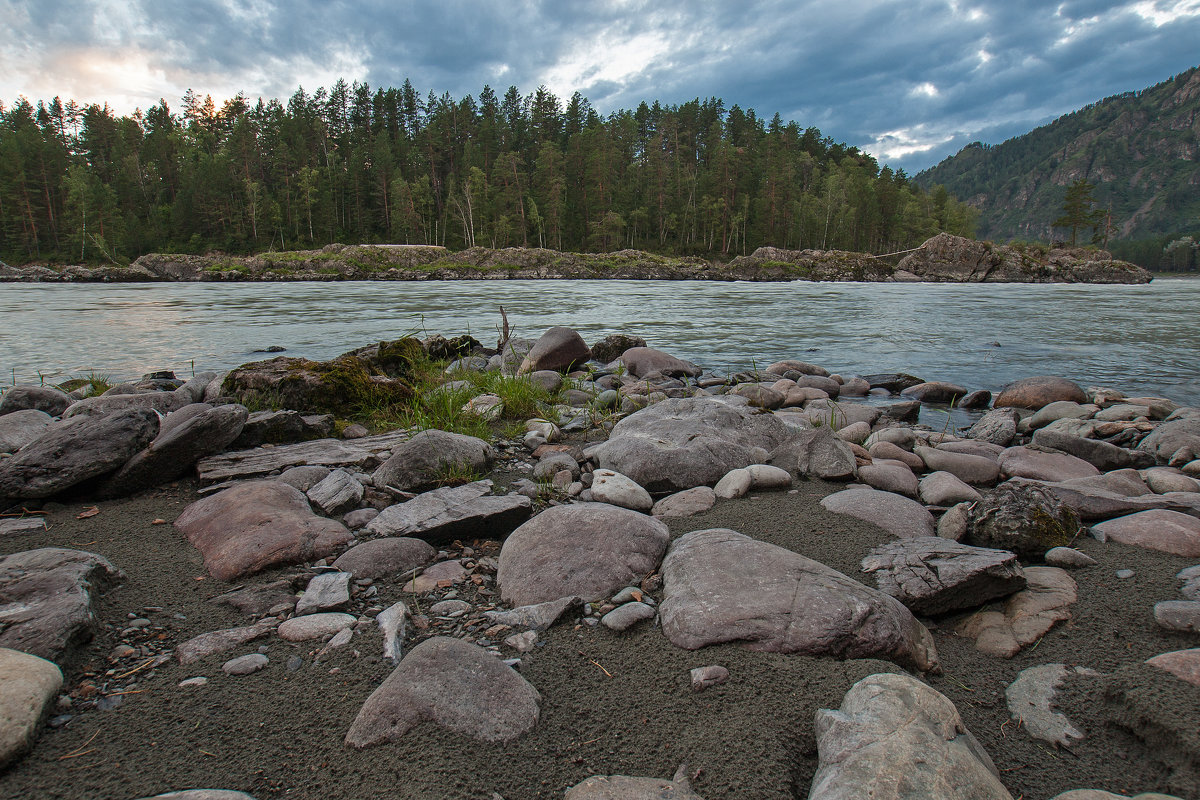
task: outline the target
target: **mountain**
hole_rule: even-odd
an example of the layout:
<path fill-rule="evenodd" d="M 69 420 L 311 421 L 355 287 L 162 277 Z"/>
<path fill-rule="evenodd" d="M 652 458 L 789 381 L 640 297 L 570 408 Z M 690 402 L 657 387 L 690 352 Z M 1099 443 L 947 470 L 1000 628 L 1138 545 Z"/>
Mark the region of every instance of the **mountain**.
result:
<path fill-rule="evenodd" d="M 1051 240 L 1051 222 L 1061 215 L 1067 186 L 1082 178 L 1095 185 L 1094 198 L 1098 208 L 1111 209 L 1114 236 L 1119 239 L 1144 239 L 1200 230 L 1200 66 L 1144 90 L 1109 97 L 999 145 L 972 144 L 913 178 L 920 186 L 944 185 L 949 192 L 981 211 L 976 228 L 978 238 Z"/>

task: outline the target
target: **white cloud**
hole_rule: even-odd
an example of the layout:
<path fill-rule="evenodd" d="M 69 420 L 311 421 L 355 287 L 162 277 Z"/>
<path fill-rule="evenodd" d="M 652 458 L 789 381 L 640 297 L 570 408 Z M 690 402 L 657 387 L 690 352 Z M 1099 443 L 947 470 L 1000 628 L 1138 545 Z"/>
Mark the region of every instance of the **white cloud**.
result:
<path fill-rule="evenodd" d="M 1135 3 L 1132 7 L 1132 11 L 1145 20 L 1151 23 L 1157 28 L 1177 21 L 1182 18 L 1200 16 L 1200 0 L 1177 0 L 1173 2 L 1164 2 L 1160 0 L 1147 0 L 1143 2 Z"/>

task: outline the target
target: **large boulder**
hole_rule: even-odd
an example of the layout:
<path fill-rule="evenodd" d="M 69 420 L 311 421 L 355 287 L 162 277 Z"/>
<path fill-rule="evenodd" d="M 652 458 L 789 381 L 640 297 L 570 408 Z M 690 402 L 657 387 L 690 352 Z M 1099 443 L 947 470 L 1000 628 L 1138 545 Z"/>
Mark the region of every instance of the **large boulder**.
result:
<path fill-rule="evenodd" d="M 59 416 L 71 405 L 75 402 L 75 398 L 55 387 L 22 384 L 9 388 L 0 399 L 0 416 L 24 410 L 37 410 L 52 416 Z"/>
<path fill-rule="evenodd" d="M 668 544 L 668 528 L 661 521 L 634 511 L 602 503 L 551 507 L 514 531 L 504 543 L 499 556 L 497 579 L 503 600 L 515 606 L 530 605 L 569 596 L 580 596 L 587 600 L 607 597 L 620 588 L 638 581 L 657 568 Z"/>
<path fill-rule="evenodd" d="M 796 431 L 771 452 L 766 463 L 782 468 L 795 477 L 805 477 L 826 480 L 849 480 L 857 474 L 856 458 L 849 445 L 835 434 L 833 427 L 822 426 L 809 430 Z"/>
<path fill-rule="evenodd" d="M 850 516 L 875 525 L 900 538 L 909 538 L 936 535 L 936 523 L 932 515 L 921 503 L 898 494 L 865 487 L 853 487 L 825 496 L 820 502 L 823 507 L 831 512 Z"/>
<path fill-rule="evenodd" d="M 732 469 L 766 462 L 768 453 L 795 435 L 795 431 L 772 414 L 750 406 L 744 398 L 703 398 L 670 399 L 645 408 L 621 420 L 613 429 L 608 440 L 590 450 L 599 466 L 623 474 L 651 492 L 672 492 L 704 485 L 713 485 Z"/>
<path fill-rule="evenodd" d="M 1016 555 L 1009 551 L 973 547 L 935 536 L 897 540 L 875 547 L 862 562 L 863 571 L 874 576 L 879 589 L 898 600 L 915 613 L 923 615 L 936 615 L 979 606 L 993 599 L 1006 596 L 1024 588 L 1027 583 Z"/>
<path fill-rule="evenodd" d="M 3 614 L 0 618 L 0 646 L 29 653 L 58 663 L 77 646 L 91 639 L 97 626 L 93 593 L 103 591 L 124 578 L 123 574 L 101 556 L 83 551 L 58 548 L 41 548 L 0 557 L 0 601 Z"/>
<path fill-rule="evenodd" d="M 35 409 L 25 409 L 11 412 L 0 417 L 0 453 L 14 453 L 22 447 L 38 438 L 51 423 L 53 418 L 45 412 Z"/>
<path fill-rule="evenodd" d="M 455 733 L 486 742 L 507 742 L 532 729 L 538 720 L 541 694 L 515 671 L 481 647 L 448 637 L 434 637 L 415 646 L 377 689 L 368 697 L 352 724 L 345 738 L 346 745 L 360 749 L 378 743 L 397 740 L 422 722 L 432 722 Z"/>
<path fill-rule="evenodd" d="M 931 635 L 901 603 L 809 558 L 728 529 L 714 529 L 690 532 L 675 541 L 663 563 L 663 599 L 660 607 L 663 631 L 674 645 L 688 650 L 723 642 L 744 642 L 749 649 L 842 658 L 883 658 L 920 671 L 937 670 L 938 659 Z"/>
<path fill-rule="evenodd" d="M 997 548 L 1012 551 L 1024 558 L 1041 559 L 1046 551 L 1054 547 L 1068 546 L 1080 530 L 1079 519 L 1075 512 L 1047 488 L 1031 483 L 1006 482 L 983 494 L 983 498 L 972 505 L 968 514 L 968 527 L 964 541 L 972 546 Z"/>
<path fill-rule="evenodd" d="M 63 683 L 63 676 L 58 666 L 52 662 L 28 653 L 0 647 L 0 770 L 23 755 L 32 747 L 39 723 L 56 697 Z"/>
<path fill-rule="evenodd" d="M 333 562 L 333 567 L 353 574 L 356 579 L 377 579 L 406 572 L 432 561 L 437 552 L 433 546 L 424 540 L 408 537 L 386 537 L 363 542 L 352 547 Z"/>
<path fill-rule="evenodd" d="M 894 674 L 876 674 L 859 681 L 846 693 L 839 711 L 818 710 L 815 722 L 819 762 L 808 796 L 809 800 L 945 800 L 1012 800 L 988 754 L 966 727 L 953 703 L 935 690 L 911 676 Z"/>
<path fill-rule="evenodd" d="M 524 495 L 491 495 L 492 481 L 485 480 L 454 487 L 445 487 L 424 493 L 406 502 L 393 505 L 385 509 L 366 526 L 367 533 L 383 536 L 412 537 L 435 543 L 450 542 L 457 538 L 481 538 L 502 539 L 530 517 L 532 510 L 532 501 Z"/>
<path fill-rule="evenodd" d="M 1101 472 L 1130 468 L 1145 468 L 1154 466 L 1154 457 L 1145 452 L 1125 449 L 1104 441 L 1072 435 L 1064 432 L 1044 428 L 1036 431 L 1032 439 L 1032 444 L 1038 447 L 1056 450 L 1085 461 L 1089 463 Z"/>
<path fill-rule="evenodd" d="M 702 370 L 697 365 L 677 358 L 661 351 L 647 347 L 634 347 L 624 351 L 621 355 L 621 360 L 631 376 L 641 378 L 653 373 L 658 373 L 672 377 L 698 377 Z"/>
<path fill-rule="evenodd" d="M 518 374 L 525 374 L 542 370 L 552 370 L 562 372 L 567 372 L 576 365 L 586 363 L 591 357 L 591 351 L 578 332 L 570 328 L 559 326 L 549 329 L 536 341 L 523 360 L 518 369 Z"/>
<path fill-rule="evenodd" d="M 1200 457 L 1200 417 L 1184 417 L 1163 423 L 1139 442 L 1138 449 L 1152 454 L 1160 463 L 1169 463 L 1173 461 L 1176 454 L 1186 450 L 1185 459 L 1192 460 Z"/>
<path fill-rule="evenodd" d="M 328 556 L 351 539 L 350 531 L 341 523 L 314 515 L 303 493 L 289 485 L 274 481 L 255 481 L 242 483 L 196 502 L 187 507 L 174 524 L 203 555 L 206 567 L 216 579 L 228 581 L 278 565 L 299 563 Z"/>
<path fill-rule="evenodd" d="M 1152 509 L 1109 520 L 1092 526 L 1092 535 L 1100 541 L 1109 540 L 1189 558 L 1200 558 L 1200 519 L 1177 511 L 1161 509 Z"/>
<path fill-rule="evenodd" d="M 1064 378 L 1051 376 L 1036 376 L 1015 381 L 1004 386 L 992 405 L 996 408 L 1012 407 L 1037 410 L 1055 401 L 1070 401 L 1076 403 L 1087 403 L 1089 399 L 1085 391 L 1075 383 Z"/>
<path fill-rule="evenodd" d="M 129 394 L 108 394 L 85 398 L 71 405 L 62 415 L 63 420 L 79 417 L 100 417 L 135 409 L 140 409 L 155 412 L 160 415 L 165 415 L 178 410 L 191 403 L 190 397 L 172 391 L 164 392 L 155 391 Z"/>
<path fill-rule="evenodd" d="M 129 409 L 101 417 L 82 416 L 51 425 L 40 437 L 25 446 L 13 457 L 0 461 L 0 498 L 29 499 L 49 497 L 85 481 L 116 469 L 149 444 L 157 434 L 159 423 L 158 415 L 153 410 Z"/>
<path fill-rule="evenodd" d="M 488 443 L 475 437 L 432 429 L 420 433 L 393 448 L 391 457 L 378 467 L 371 476 L 376 486 L 388 486 L 404 491 L 417 492 L 432 488 L 448 477 L 480 476 L 491 468 L 495 453 Z"/>
<path fill-rule="evenodd" d="M 1001 470 L 1006 476 L 1048 481 L 1062 481 L 1074 478 L 1090 477 L 1101 473 L 1097 468 L 1083 459 L 1061 452 L 1050 452 L 1024 446 L 1006 448 L 997 458 Z"/>

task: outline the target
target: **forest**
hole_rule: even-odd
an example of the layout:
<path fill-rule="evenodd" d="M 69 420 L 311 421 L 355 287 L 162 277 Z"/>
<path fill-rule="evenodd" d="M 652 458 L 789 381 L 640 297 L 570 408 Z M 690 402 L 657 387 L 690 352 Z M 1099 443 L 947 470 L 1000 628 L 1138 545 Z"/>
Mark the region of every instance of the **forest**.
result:
<path fill-rule="evenodd" d="M 331 88 L 253 103 L 240 94 L 220 104 L 189 90 L 176 113 L 165 102 L 119 117 L 107 105 L 19 100 L 0 110 L 0 257 L 12 263 L 125 263 L 147 252 L 244 254 L 317 247 L 334 242 L 436 244 L 451 248 L 521 246 L 588 253 L 633 248 L 664 254 L 730 258 L 764 245 L 795 249 L 839 249 L 884 253 L 911 248 L 940 231 L 971 236 L 975 212 L 936 185 L 926 191 L 863 152 L 775 115 L 769 120 L 713 97 L 669 106 L 655 102 L 601 116 L 578 92 L 565 103 L 543 86 L 525 96 L 512 86 L 500 97 L 490 87 L 456 100 L 447 93 L 421 95 L 407 79 L 399 89 L 338 80 Z"/>

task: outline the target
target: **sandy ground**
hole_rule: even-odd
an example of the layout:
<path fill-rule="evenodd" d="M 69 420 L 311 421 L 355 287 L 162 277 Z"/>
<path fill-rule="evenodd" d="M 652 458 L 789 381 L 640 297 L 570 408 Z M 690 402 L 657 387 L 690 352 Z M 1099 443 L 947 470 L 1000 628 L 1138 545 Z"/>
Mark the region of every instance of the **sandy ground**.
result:
<path fill-rule="evenodd" d="M 817 764 L 812 718 L 818 708 L 837 708 L 847 687 L 868 674 L 899 668 L 874 660 L 840 661 L 750 652 L 732 644 L 690 652 L 677 649 L 649 622 L 624 635 L 577 625 L 569 618 L 544 634 L 542 645 L 523 657 L 521 672 L 545 697 L 535 731 L 507 745 L 485 745 L 425 723 L 397 742 L 357 751 L 343 747 L 342 738 L 364 700 L 390 671 L 377 630 L 368 628 L 326 661 L 314 663 L 315 648 L 268 638 L 183 668 L 174 661 L 124 680 L 122 703 L 110 710 L 88 709 L 60 729 L 43 728 L 34 752 L 0 776 L 0 798 L 137 798 L 183 788 L 239 789 L 257 797 L 362 798 L 560 798 L 565 789 L 595 773 L 668 777 L 684 762 L 704 798 L 804 798 Z M 1153 790 L 1200 798 L 1200 778 L 1193 769 L 1167 766 L 1162 745 L 1150 747 L 1106 719 L 1105 678 L 1074 678 L 1062 695 L 1062 709 L 1088 737 L 1067 751 L 1036 742 L 1009 720 L 1002 692 L 1022 668 L 1057 661 L 1125 676 L 1165 714 L 1200 720 L 1200 689 L 1138 663 L 1158 653 L 1198 646 L 1197 638 L 1164 633 L 1154 624 L 1150 611 L 1156 601 L 1179 598 L 1175 575 L 1188 560 L 1088 539 L 1079 545 L 1101 563 L 1075 573 L 1081 591 L 1074 618 L 1010 661 L 981 655 L 945 621 L 930 621 L 945 672 L 926 680 L 956 703 L 966 723 L 990 753 L 1015 799 L 1040 800 L 1075 787 L 1099 788 L 1124 794 Z M 135 643 L 154 637 L 163 649 L 206 631 L 246 624 L 237 610 L 207 600 L 230 587 L 207 577 L 199 555 L 171 525 L 151 524 L 157 517 L 172 521 L 195 496 L 195 483 L 183 482 L 127 499 L 100 503 L 97 516 L 75 519 L 89 503 L 50 505 L 49 532 L 0 538 L 0 554 L 45 546 L 75 547 L 102 554 L 125 572 L 128 580 L 100 600 L 101 634 L 66 668 L 67 689 L 102 680 L 129 614 L 144 614 L 156 624 Z M 859 559 L 889 536 L 875 527 L 825 512 L 816 502 L 838 486 L 808 481 L 794 491 L 723 502 L 704 515 L 671 522 L 672 536 L 701 528 L 726 527 L 798 551 L 859 579 Z M 254 651 L 265 642 L 271 665 L 250 676 L 228 677 L 219 667 L 232 656 Z M 724 664 L 732 675 L 727 685 L 692 693 L 688 671 L 707 664 Z M 382 581 L 377 606 L 401 599 L 398 585 Z M 294 567 L 246 579 L 253 584 L 304 571 Z M 201 674 L 210 680 L 203 688 L 181 688 L 178 681 Z M 1130 580 L 1114 577 L 1122 567 L 1136 571 Z M 299 669 L 286 667 L 294 655 L 304 658 Z M 493 554 L 498 544 L 472 543 Z"/>

